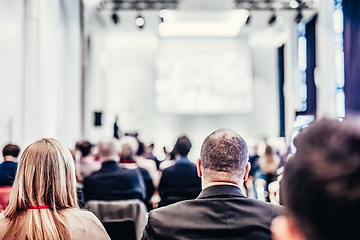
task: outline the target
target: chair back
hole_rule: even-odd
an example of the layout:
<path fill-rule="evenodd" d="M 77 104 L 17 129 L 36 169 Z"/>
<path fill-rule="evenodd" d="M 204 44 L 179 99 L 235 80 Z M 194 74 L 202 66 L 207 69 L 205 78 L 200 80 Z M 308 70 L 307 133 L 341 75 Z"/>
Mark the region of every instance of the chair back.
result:
<path fill-rule="evenodd" d="M 111 222 L 103 222 L 103 225 L 111 239 L 112 240 L 137 240 L 136 235 L 136 229 L 135 224 L 133 220 L 128 219 L 128 220 L 117 221 Z"/>
<path fill-rule="evenodd" d="M 5 210 L 8 205 L 10 199 L 12 188 L 12 186 L 1 186 L 0 189 L 0 210 Z"/>
<path fill-rule="evenodd" d="M 94 213 L 103 224 L 109 226 L 109 228 L 115 225 L 115 222 L 133 221 L 135 226 L 136 238 L 140 240 L 145 226 L 147 222 L 147 212 L 145 204 L 142 201 L 135 199 L 131 200 L 105 201 L 91 200 L 85 203 L 85 208 Z M 131 228 L 124 228 L 126 229 L 117 231 L 122 235 L 131 234 Z M 121 225 L 129 224 L 128 222 Z M 128 233 L 124 232 L 128 231 Z"/>

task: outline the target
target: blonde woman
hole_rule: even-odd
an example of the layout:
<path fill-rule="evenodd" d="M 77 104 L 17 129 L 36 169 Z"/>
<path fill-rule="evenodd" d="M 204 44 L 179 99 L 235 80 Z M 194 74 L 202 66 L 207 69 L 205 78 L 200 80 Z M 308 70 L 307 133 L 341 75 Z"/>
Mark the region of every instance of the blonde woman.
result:
<path fill-rule="evenodd" d="M 0 239 L 16 239 L 39 240 L 57 239 L 62 240 L 73 239 L 110 239 L 101 223 L 92 213 L 80 210 L 77 204 L 76 186 L 75 169 L 73 160 L 69 150 L 54 139 L 44 138 L 28 146 L 24 151 L 20 159 L 17 172 L 13 186 L 12 195 L 8 206 L 4 212 L 0 214 Z"/>

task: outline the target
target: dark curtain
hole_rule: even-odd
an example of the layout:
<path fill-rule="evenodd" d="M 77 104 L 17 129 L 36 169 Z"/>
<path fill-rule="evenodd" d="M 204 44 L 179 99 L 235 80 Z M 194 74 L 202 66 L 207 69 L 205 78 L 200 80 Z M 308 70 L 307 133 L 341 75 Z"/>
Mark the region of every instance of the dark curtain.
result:
<path fill-rule="evenodd" d="M 344 53 L 345 75 L 345 84 L 344 88 L 345 96 L 345 109 L 346 113 L 360 113 L 360 1 L 356 0 L 343 0 L 344 24 L 344 31 L 343 35 L 344 41 Z"/>
<path fill-rule="evenodd" d="M 307 108 L 305 113 L 309 115 L 312 115 L 316 117 L 317 101 L 316 88 L 314 76 L 314 72 L 316 65 L 316 23 L 317 17 L 314 17 L 306 26 L 306 32 L 305 36 L 307 40 L 307 50 L 306 48 L 307 56 L 307 67 L 306 74 L 307 96 Z"/>
<path fill-rule="evenodd" d="M 307 59 L 306 80 L 307 97 L 306 104 L 306 110 L 302 111 L 296 112 L 296 115 L 312 115 L 316 118 L 317 102 L 316 86 L 315 84 L 314 71 L 316 67 L 316 27 L 317 15 L 306 25 L 306 31 L 305 36 L 307 41 L 306 52 Z"/>
<path fill-rule="evenodd" d="M 279 48 L 278 49 L 278 62 L 279 82 L 279 102 L 280 122 L 280 131 L 279 136 L 281 137 L 285 137 L 285 117 L 284 92 L 283 87 L 284 89 L 284 45 Z"/>

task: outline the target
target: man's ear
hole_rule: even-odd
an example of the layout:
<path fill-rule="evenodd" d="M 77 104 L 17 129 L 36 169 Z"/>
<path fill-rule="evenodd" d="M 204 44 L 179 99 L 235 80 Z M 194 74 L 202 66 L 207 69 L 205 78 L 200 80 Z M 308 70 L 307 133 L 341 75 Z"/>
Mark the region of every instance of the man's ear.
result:
<path fill-rule="evenodd" d="M 274 240 L 306 240 L 294 223 L 291 219 L 291 218 L 284 216 L 278 216 L 272 221 L 271 228 L 272 236 Z"/>
<path fill-rule="evenodd" d="M 249 173 L 251 169 L 251 164 L 248 162 L 245 169 L 245 173 L 243 179 L 245 181 L 248 179 Z"/>
<path fill-rule="evenodd" d="M 201 165 L 200 158 L 198 158 L 196 163 L 197 171 L 199 177 L 202 177 Z"/>

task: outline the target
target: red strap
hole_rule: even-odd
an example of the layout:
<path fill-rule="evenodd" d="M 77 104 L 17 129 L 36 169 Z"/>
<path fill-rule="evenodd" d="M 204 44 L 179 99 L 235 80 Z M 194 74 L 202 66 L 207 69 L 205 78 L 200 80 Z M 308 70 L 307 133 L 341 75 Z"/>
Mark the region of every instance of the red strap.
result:
<path fill-rule="evenodd" d="M 52 206 L 48 205 L 44 205 L 46 206 L 27 206 L 26 209 L 48 209 Z"/>

